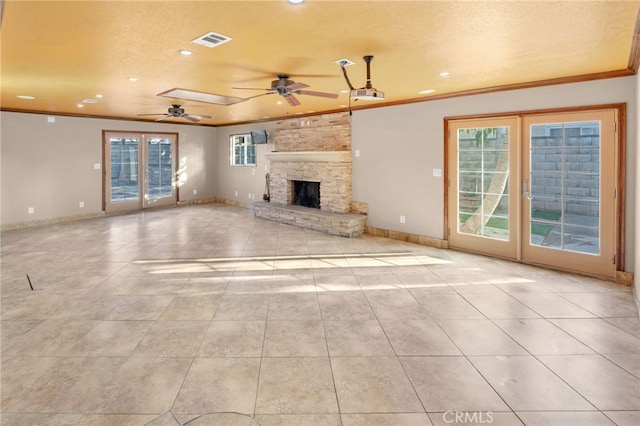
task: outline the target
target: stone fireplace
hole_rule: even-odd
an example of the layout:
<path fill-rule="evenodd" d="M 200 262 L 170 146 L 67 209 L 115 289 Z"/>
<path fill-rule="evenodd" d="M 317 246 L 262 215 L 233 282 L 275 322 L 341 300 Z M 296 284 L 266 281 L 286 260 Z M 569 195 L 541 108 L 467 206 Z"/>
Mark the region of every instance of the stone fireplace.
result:
<path fill-rule="evenodd" d="M 289 204 L 305 207 L 320 209 L 320 202 L 321 198 L 320 187 L 320 182 L 307 181 L 303 180 L 293 180 L 288 182 L 288 186 L 292 188 L 291 195 L 291 203 Z"/>
<path fill-rule="evenodd" d="M 274 151 L 266 154 L 266 158 L 270 161 L 270 202 L 258 202 L 253 204 L 254 214 L 258 217 L 315 229 L 334 234 L 348 236 L 356 236 L 363 233 L 366 216 L 352 210 L 352 172 L 350 116 L 346 113 L 338 113 L 304 118 L 284 120 L 277 123 L 274 140 Z"/>

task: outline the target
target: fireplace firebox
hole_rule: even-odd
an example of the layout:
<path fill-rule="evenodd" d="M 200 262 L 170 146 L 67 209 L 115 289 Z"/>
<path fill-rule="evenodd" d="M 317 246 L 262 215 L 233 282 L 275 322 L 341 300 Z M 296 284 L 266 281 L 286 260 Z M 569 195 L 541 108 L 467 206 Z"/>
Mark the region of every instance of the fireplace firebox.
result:
<path fill-rule="evenodd" d="M 292 187 L 293 191 L 292 204 L 312 208 L 320 209 L 320 182 L 294 180 Z"/>

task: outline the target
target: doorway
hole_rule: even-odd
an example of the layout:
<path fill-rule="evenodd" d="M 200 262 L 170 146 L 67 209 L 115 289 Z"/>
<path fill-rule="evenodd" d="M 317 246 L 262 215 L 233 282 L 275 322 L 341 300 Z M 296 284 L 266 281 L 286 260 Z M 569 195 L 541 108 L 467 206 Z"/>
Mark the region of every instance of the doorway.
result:
<path fill-rule="evenodd" d="M 177 134 L 152 134 L 117 132 L 104 132 L 103 144 L 104 166 L 104 207 L 106 212 L 113 212 L 138 210 L 150 207 L 176 205 L 178 196 L 176 176 Z"/>
<path fill-rule="evenodd" d="M 482 119 L 448 120 L 447 163 L 447 231 L 450 247 L 551 267 L 610 278 L 614 277 L 619 256 L 617 252 L 617 213 L 618 171 L 617 109 L 573 111 L 541 114 L 537 113 Z"/>

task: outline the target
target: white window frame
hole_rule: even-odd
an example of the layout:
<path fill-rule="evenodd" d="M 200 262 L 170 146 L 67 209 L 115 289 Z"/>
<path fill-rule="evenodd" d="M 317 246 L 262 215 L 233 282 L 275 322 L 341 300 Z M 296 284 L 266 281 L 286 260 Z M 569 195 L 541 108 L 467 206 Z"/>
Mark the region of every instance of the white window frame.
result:
<path fill-rule="evenodd" d="M 245 133 L 241 134 L 235 134 L 230 136 L 230 166 L 246 166 L 255 167 L 257 163 L 256 147 L 251 138 L 250 133 Z M 240 152 L 236 156 L 236 148 L 240 148 Z M 237 145 L 239 141 L 241 145 Z"/>

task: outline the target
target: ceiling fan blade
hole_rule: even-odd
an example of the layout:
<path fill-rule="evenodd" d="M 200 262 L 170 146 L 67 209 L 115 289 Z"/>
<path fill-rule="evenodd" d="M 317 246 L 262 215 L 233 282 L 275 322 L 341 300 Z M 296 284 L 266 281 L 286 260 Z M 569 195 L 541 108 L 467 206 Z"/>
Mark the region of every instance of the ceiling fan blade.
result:
<path fill-rule="evenodd" d="M 305 88 L 310 87 L 309 85 L 299 82 L 295 82 L 285 87 L 288 89 L 291 90 L 296 90 Z"/>
<path fill-rule="evenodd" d="M 194 117 L 200 119 L 211 119 L 212 117 L 208 115 L 195 114 L 191 114 L 188 116 Z"/>
<path fill-rule="evenodd" d="M 157 122 L 162 121 L 173 116 L 170 116 L 172 115 L 166 114 L 164 116 L 155 120 Z"/>
<path fill-rule="evenodd" d="M 252 97 L 245 98 L 245 101 L 248 100 L 267 95 L 270 95 L 275 93 L 277 92 L 270 91 L 269 92 L 258 95 L 250 96 Z"/>
<path fill-rule="evenodd" d="M 167 114 L 161 114 L 157 113 L 155 114 L 137 114 L 137 116 L 152 116 L 165 115 Z"/>
<path fill-rule="evenodd" d="M 285 96 L 284 97 L 291 106 L 296 106 L 300 105 L 300 101 L 292 94 L 287 94 L 289 95 Z"/>
<path fill-rule="evenodd" d="M 323 92 L 311 91 L 303 90 L 299 90 L 295 92 L 297 93 L 295 94 L 306 95 L 321 97 L 336 99 L 340 95 L 336 94 Z"/>
<path fill-rule="evenodd" d="M 192 122 L 196 122 L 200 121 L 200 119 L 194 116 L 188 115 L 189 114 L 184 114 L 180 116 Z"/>
<path fill-rule="evenodd" d="M 238 87 L 233 87 L 230 89 L 243 90 L 258 90 L 265 91 L 269 91 L 272 89 L 256 88 Z"/>

